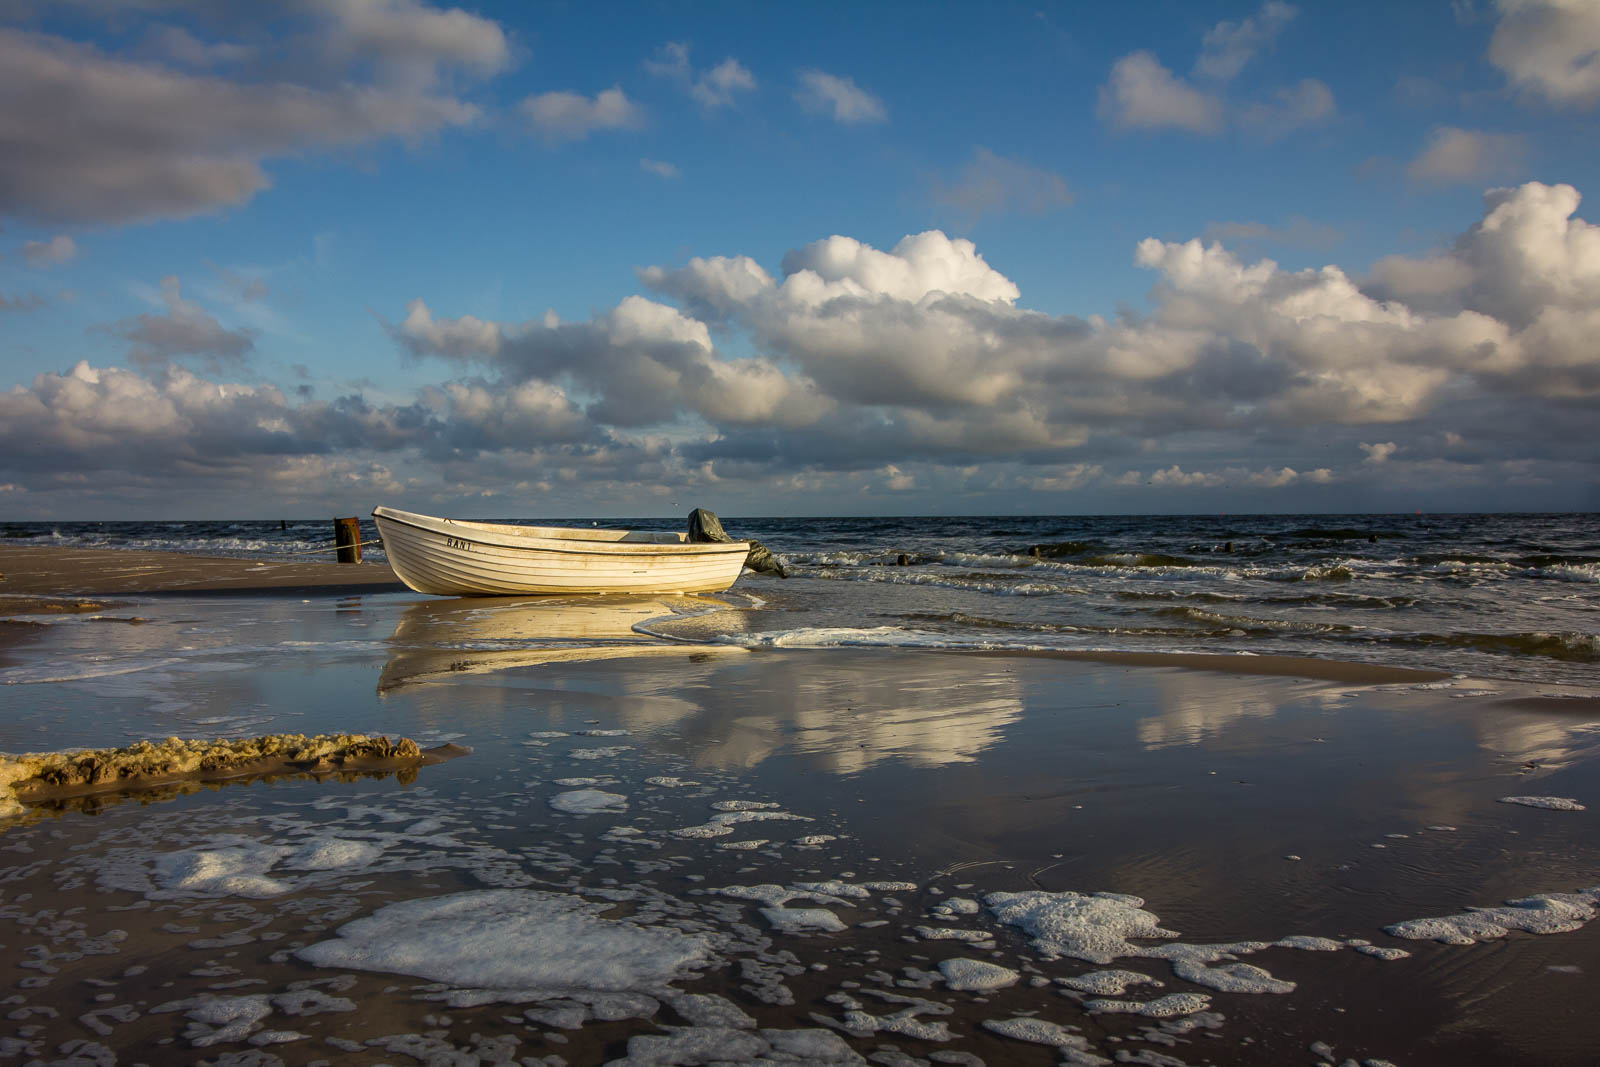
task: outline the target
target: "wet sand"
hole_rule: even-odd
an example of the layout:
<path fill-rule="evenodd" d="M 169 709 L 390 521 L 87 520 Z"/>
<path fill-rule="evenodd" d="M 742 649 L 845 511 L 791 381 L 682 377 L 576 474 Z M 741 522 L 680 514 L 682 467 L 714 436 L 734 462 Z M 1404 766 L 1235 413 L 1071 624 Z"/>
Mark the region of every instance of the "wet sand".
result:
<path fill-rule="evenodd" d="M 444 601 L 335 588 L 328 596 L 128 596 L 138 627 L 52 617 L 39 639 L 9 650 L 0 749 L 123 743 L 133 737 L 284 730 L 385 732 L 473 750 L 412 780 L 263 781 L 0 828 L 0 973 L 16 1035 L 0 1054 L 49 1060 L 103 1046 L 128 1063 L 254 1055 L 257 1063 L 504 1062 L 650 1062 L 653 1041 L 678 1043 L 666 1060 L 913 1063 L 1392 1064 L 1576 1064 L 1592 1062 L 1600 932 L 1581 896 L 1516 910 L 1507 920 L 1569 908 L 1567 930 L 1450 944 L 1392 935 L 1394 924 L 1600 884 L 1600 723 L 1590 693 L 1269 657 L 1076 657 L 946 652 L 744 650 L 651 642 L 632 627 L 668 607 L 650 602 Z M 1017 893 L 1054 906 L 1101 891 L 1160 925 L 1089 951 L 1015 917 Z M 1156 1005 L 1185 994 L 1189 1014 L 1147 1018 L 1099 1002 Z M 1577 798 L 1588 810 L 1558 811 L 1501 802 L 1509 796 Z M 1088 898 L 1085 926 L 1106 934 L 1105 898 Z"/>
<path fill-rule="evenodd" d="M 185 555 L 175 553 L 38 546 L 0 546 L 0 598 L 17 595 L 100 596 L 224 593 L 267 595 L 331 595 L 405 590 L 388 565 L 377 563 L 290 562 Z M 0 613 L 8 610 L 0 599 Z"/>

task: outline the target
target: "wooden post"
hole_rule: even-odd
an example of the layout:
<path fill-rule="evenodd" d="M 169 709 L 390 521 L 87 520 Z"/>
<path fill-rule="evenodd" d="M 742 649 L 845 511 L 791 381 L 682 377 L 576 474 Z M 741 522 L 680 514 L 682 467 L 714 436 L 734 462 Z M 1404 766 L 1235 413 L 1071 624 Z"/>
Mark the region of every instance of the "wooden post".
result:
<path fill-rule="evenodd" d="M 361 536 L 358 516 L 348 518 L 338 518 L 334 519 L 335 529 L 336 557 L 338 563 L 361 563 Z"/>

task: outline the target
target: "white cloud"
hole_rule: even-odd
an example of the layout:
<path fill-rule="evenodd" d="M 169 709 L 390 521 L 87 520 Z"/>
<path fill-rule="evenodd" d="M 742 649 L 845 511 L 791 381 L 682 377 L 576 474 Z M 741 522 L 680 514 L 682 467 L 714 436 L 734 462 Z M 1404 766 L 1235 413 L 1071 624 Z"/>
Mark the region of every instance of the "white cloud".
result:
<path fill-rule="evenodd" d="M 253 60 L 256 67 L 228 76 L 189 73 L 157 62 L 120 57 L 52 35 L 0 29 L 0 97 L 8 101 L 11 120 L 0 127 L 0 213 L 38 220 L 109 223 L 189 216 L 245 202 L 271 185 L 263 166 L 270 158 L 348 147 L 388 138 L 413 139 L 480 119 L 479 108 L 453 93 L 455 77 L 486 78 L 509 63 L 509 46 L 496 23 L 458 10 L 438 11 L 408 0 L 369 0 L 278 8 L 249 7 L 216 13 L 221 29 L 235 16 L 259 43 L 258 49 L 217 53 L 214 59 Z"/>
<path fill-rule="evenodd" d="M 1271 47 L 1298 10 L 1278 0 L 1269 0 L 1255 15 L 1237 22 L 1221 21 L 1205 34 L 1192 74 L 1203 83 L 1196 85 L 1169 70 L 1150 50 L 1138 50 L 1118 59 L 1098 93 L 1097 114 L 1103 121 L 1123 129 L 1178 129 L 1201 135 L 1217 135 L 1231 124 L 1269 140 L 1332 120 L 1338 111 L 1333 92 L 1323 80 L 1309 76 L 1290 86 L 1277 87 L 1264 97 L 1233 104 L 1223 96 L 1225 88 L 1258 53 Z"/>
<path fill-rule="evenodd" d="M 1171 73 L 1148 51 L 1138 51 L 1123 57 L 1113 66 L 1108 81 L 1099 89 L 1098 114 L 1104 120 L 1121 128 L 1176 128 L 1199 134 L 1219 133 L 1224 126 L 1224 106 L 1219 97 L 1201 91 Z"/>
<path fill-rule="evenodd" d="M 1212 472 L 1185 472 L 1176 464 L 1171 467 L 1153 472 L 1147 480 L 1147 484 L 1153 485 L 1159 488 L 1179 488 L 1212 487 L 1223 484 L 1224 475 Z"/>
<path fill-rule="evenodd" d="M 681 172 L 677 166 L 669 162 L 645 158 L 641 158 L 640 165 L 644 171 L 665 179 L 675 179 L 681 176 Z"/>
<path fill-rule="evenodd" d="M 594 130 L 633 129 L 642 124 L 642 113 L 620 88 L 615 86 L 597 94 L 592 99 L 576 93 L 560 91 L 530 96 L 520 102 L 518 109 L 529 127 L 538 135 L 550 142 L 586 139 Z"/>
<path fill-rule="evenodd" d="M 1276 0 L 1269 0 L 1256 15 L 1237 22 L 1221 21 L 1204 35 L 1202 51 L 1194 67 L 1195 75 L 1222 80 L 1233 79 L 1257 53 L 1271 46 L 1277 37 L 1297 13 L 1294 7 Z"/>
<path fill-rule="evenodd" d="M 1470 307 L 1521 331 L 1543 316 L 1578 316 L 1600 306 L 1600 227 L 1575 216 L 1582 198 L 1571 185 L 1530 182 L 1516 188 L 1492 189 L 1484 195 L 1484 218 L 1455 240 L 1452 249 L 1424 259 L 1390 257 L 1377 263 L 1370 288 L 1379 299 L 1401 299 L 1422 310 L 1443 314 Z"/>
<path fill-rule="evenodd" d="M 949 238 L 939 230 L 904 237 L 888 254 L 848 237 L 836 235 L 790 252 L 784 258 L 785 290 L 795 302 L 816 303 L 838 296 L 881 295 L 915 303 L 934 293 L 964 294 L 988 301 L 1014 302 L 1021 295 L 1015 284 L 988 265 L 970 240 Z"/>
<path fill-rule="evenodd" d="M 414 299 L 407 305 L 407 315 L 396 335 L 416 353 L 460 358 L 493 356 L 500 350 L 501 333 L 499 325 L 469 315 L 451 320 L 436 321 L 427 305 L 420 299 Z"/>
<path fill-rule="evenodd" d="M 1420 181 L 1449 182 L 1473 181 L 1512 170 L 1519 166 L 1524 150 L 1524 140 L 1518 135 L 1492 133 L 1442 126 L 1431 131 L 1425 149 L 1407 167 L 1407 176 Z"/>
<path fill-rule="evenodd" d="M 1306 78 L 1294 86 L 1277 90 L 1268 101 L 1246 105 L 1240 110 L 1239 119 L 1243 125 L 1267 137 L 1279 137 L 1299 129 L 1324 123 L 1332 118 L 1337 110 L 1332 91 L 1322 81 Z"/>
<path fill-rule="evenodd" d="M 161 301 L 165 308 L 163 315 L 144 314 L 112 324 L 109 330 L 132 343 L 130 358 L 137 364 L 148 367 L 158 366 L 172 360 L 192 356 L 205 357 L 205 366 L 214 372 L 225 366 L 240 368 L 254 348 L 253 330 L 245 329 L 228 330 L 213 316 L 182 296 L 179 278 L 169 275 L 161 280 Z"/>
<path fill-rule="evenodd" d="M 696 72 L 689 58 L 689 46 L 682 42 L 669 42 L 659 48 L 654 58 L 644 62 L 647 72 L 674 80 L 697 102 L 709 110 L 733 106 L 737 93 L 754 91 L 759 87 L 754 74 L 734 57 L 728 57 L 711 69 Z"/>
<path fill-rule="evenodd" d="M 971 217 L 1013 210 L 1028 214 L 1043 214 L 1073 202 L 1074 197 L 1064 178 L 1054 172 L 1034 167 L 1019 159 L 1001 156 L 980 145 L 953 185 L 935 187 L 934 201 L 969 212 Z"/>
<path fill-rule="evenodd" d="M 1361 442 L 1359 446 L 1365 455 L 1365 462 L 1372 465 L 1381 465 L 1385 463 L 1399 450 L 1399 446 L 1394 442 L 1385 442 L 1373 443 Z"/>
<path fill-rule="evenodd" d="M 987 492 L 1168 490 L 1285 495 L 1282 500 L 1322 500 L 1319 487 L 1401 476 L 1442 484 L 1500 487 L 1509 476 L 1553 483 L 1594 469 L 1593 415 L 1600 396 L 1600 230 L 1578 217 L 1576 189 L 1532 183 L 1487 194 L 1482 218 L 1433 256 L 1388 259 L 1361 285 L 1335 264 L 1295 271 L 1203 241 L 1140 241 L 1135 261 L 1154 276 L 1148 314 L 1110 318 L 1051 315 L 1028 309 L 1017 285 L 984 259 L 975 245 L 931 230 L 883 249 L 841 234 L 792 250 L 775 271 L 746 255 L 708 257 L 639 272 L 655 298 L 633 295 L 581 322 L 536 314 L 522 322 L 439 315 L 420 297 L 390 329 L 397 342 L 451 372 L 410 402 L 375 404 L 353 394 L 327 403 L 211 380 L 171 365 L 145 373 L 85 366 L 0 393 L 0 480 L 32 491 L 73 473 L 119 470 L 108 486 L 237 479 L 276 486 L 317 469 L 316 457 L 338 455 L 363 486 L 413 478 L 437 487 L 469 480 L 492 491 L 545 482 L 637 499 L 642 485 L 796 486 L 808 494 L 903 482 L 909 495 L 959 484 Z M 229 331 L 181 296 L 175 280 L 162 295 L 165 311 L 118 324 L 125 336 L 211 359 Z"/>
<path fill-rule="evenodd" d="M 887 489 L 891 491 L 907 491 L 916 488 L 916 477 L 903 471 L 895 464 L 888 464 L 883 467 L 884 483 Z"/>
<path fill-rule="evenodd" d="M 727 107 L 732 105 L 735 93 L 755 91 L 758 86 L 753 74 L 735 59 L 729 57 L 696 80 L 691 90 L 691 95 L 696 101 L 709 108 Z"/>
<path fill-rule="evenodd" d="M 659 47 L 655 57 L 644 61 L 644 68 L 649 72 L 658 76 L 669 77 L 688 82 L 692 76 L 692 68 L 689 58 L 689 46 L 682 42 L 669 42 Z"/>
<path fill-rule="evenodd" d="M 48 241 L 27 241 L 22 247 L 22 253 L 29 266 L 40 267 L 50 266 L 69 262 L 75 258 L 78 250 L 74 239 L 67 235 L 59 235 Z"/>
<path fill-rule="evenodd" d="M 1553 104 L 1586 108 L 1600 102 L 1600 6 L 1590 0 L 1498 0 L 1499 22 L 1490 43 L 1489 60 L 1506 75 L 1514 87 Z"/>
<path fill-rule="evenodd" d="M 813 69 L 804 69 L 797 74 L 799 85 L 794 98 L 808 111 L 832 115 L 835 120 L 842 123 L 872 123 L 888 121 L 887 109 L 881 99 L 858 86 L 853 79 Z"/>

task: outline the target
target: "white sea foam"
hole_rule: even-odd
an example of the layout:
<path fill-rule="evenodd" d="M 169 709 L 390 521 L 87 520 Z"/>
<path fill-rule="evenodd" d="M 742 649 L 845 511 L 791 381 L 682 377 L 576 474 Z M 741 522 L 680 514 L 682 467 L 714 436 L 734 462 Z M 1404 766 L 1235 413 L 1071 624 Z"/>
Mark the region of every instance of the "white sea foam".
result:
<path fill-rule="evenodd" d="M 291 883 L 266 876 L 266 872 L 291 851 L 287 848 L 240 839 L 237 843 L 227 847 L 191 849 L 157 855 L 152 863 L 154 880 L 161 890 L 150 895 L 160 897 L 197 895 L 206 896 L 239 896 L 251 898 L 266 898 L 280 895 L 293 887 Z"/>
<path fill-rule="evenodd" d="M 994 935 L 987 931 L 962 929 L 943 927 L 915 926 L 912 931 L 919 937 L 925 940 L 940 941 L 944 940 L 977 943 L 988 942 L 994 940 Z"/>
<path fill-rule="evenodd" d="M 626 751 L 632 750 L 633 746 L 621 745 L 604 747 L 579 749 L 572 750 L 569 754 L 572 759 L 581 760 L 595 760 L 616 758 Z"/>
<path fill-rule="evenodd" d="M 1388 962 L 1410 957 L 1411 953 L 1405 950 L 1393 947 L 1369 945 L 1358 945 L 1353 947 L 1358 952 Z"/>
<path fill-rule="evenodd" d="M 812 821 L 808 818 L 781 811 L 761 810 L 720 811 L 704 824 L 676 829 L 670 832 L 675 836 L 683 838 L 709 838 L 725 836 L 732 833 L 735 825 L 740 823 L 773 820 Z"/>
<path fill-rule="evenodd" d="M 782 933 L 827 932 L 838 932 L 847 929 L 847 925 L 831 911 L 825 908 L 803 908 L 769 907 L 760 909 L 760 913 L 774 929 Z"/>
<path fill-rule="evenodd" d="M 938 967 L 948 989 L 959 991 L 989 991 L 1015 985 L 1020 979 L 1020 973 L 1012 969 L 984 961 L 958 957 L 939 962 Z"/>
<path fill-rule="evenodd" d="M 1054 979 L 1057 983 L 1079 992 L 1103 996 L 1121 996 L 1131 985 L 1152 984 L 1159 986 L 1160 982 L 1143 973 L 1120 969 L 1091 972 L 1076 976 Z"/>
<path fill-rule="evenodd" d="M 558 794 L 550 798 L 548 802 L 550 807 L 566 814 L 585 815 L 621 812 L 627 810 L 627 798 L 623 795 L 590 788 L 574 790 Z"/>
<path fill-rule="evenodd" d="M 1074 892 L 1027 891 L 992 893 L 983 899 L 1000 922 L 1019 927 L 1032 936 L 1034 949 L 1051 956 L 1067 956 L 1102 965 L 1111 963 L 1119 957 L 1140 955 L 1141 950 L 1129 942 L 1129 938 L 1172 938 L 1180 935 L 1160 927 L 1158 917 L 1142 908 L 1142 898 L 1112 893 L 1081 894 Z"/>
<path fill-rule="evenodd" d="M 1274 946 L 1310 951 L 1339 951 L 1345 947 L 1342 942 L 1324 937 L 1301 935 L 1295 935 L 1278 940 Z"/>
<path fill-rule="evenodd" d="M 1498 798 L 1499 802 L 1548 810 L 1575 812 L 1586 810 L 1586 806 L 1580 803 L 1574 798 L 1568 798 L 1548 796 L 1509 796 Z"/>
<path fill-rule="evenodd" d="M 1152 1018 L 1166 1018 L 1191 1014 L 1209 1009 L 1210 999 L 1207 995 L 1188 993 L 1173 993 L 1145 1002 L 1103 999 L 1087 1000 L 1084 1005 L 1088 1011 L 1098 1013 L 1121 1013 L 1136 1014 Z"/>
<path fill-rule="evenodd" d="M 978 914 L 981 908 L 978 902 L 969 898 L 950 897 L 931 909 L 932 914 L 941 918 L 956 916 L 968 916 Z"/>
<path fill-rule="evenodd" d="M 382 848 L 369 842 L 347 840 L 331 837 L 321 837 L 302 844 L 287 856 L 284 863 L 287 868 L 302 870 L 327 870 L 362 867 L 371 863 L 382 854 Z"/>
<path fill-rule="evenodd" d="M 1468 945 L 1478 941 L 1497 939 L 1514 930 L 1535 934 L 1553 934 L 1577 930 L 1597 916 L 1596 904 L 1600 901 L 1600 886 L 1568 894 L 1543 894 L 1507 901 L 1505 906 L 1476 909 L 1462 914 L 1404 921 L 1385 927 L 1386 932 L 1398 937 L 1415 940 L 1435 940 L 1454 945 Z"/>
<path fill-rule="evenodd" d="M 405 974 L 452 985 L 502 994 L 501 999 L 533 999 L 572 990 L 644 993 L 655 990 L 713 960 L 708 942 L 701 936 L 601 916 L 611 905 L 594 903 L 573 895 L 526 889 L 472 891 L 399 902 L 338 928 L 338 937 L 296 950 L 297 957 L 316 966 Z"/>
<path fill-rule="evenodd" d="M 1087 1050 L 1088 1041 L 1070 1028 L 1048 1020 L 1025 1016 L 1000 1020 L 984 1020 L 981 1025 L 987 1030 L 1011 1039 L 1065 1049 Z"/>

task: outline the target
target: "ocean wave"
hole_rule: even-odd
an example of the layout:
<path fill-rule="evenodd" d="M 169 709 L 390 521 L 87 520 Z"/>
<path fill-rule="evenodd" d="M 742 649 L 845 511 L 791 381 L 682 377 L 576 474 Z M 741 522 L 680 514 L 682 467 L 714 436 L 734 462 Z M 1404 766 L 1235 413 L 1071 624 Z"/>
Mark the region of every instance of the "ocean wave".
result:
<path fill-rule="evenodd" d="M 1160 553 L 1113 553 L 1088 557 L 1078 562 L 1083 566 L 1146 568 L 1186 568 L 1215 566 L 1212 564 L 1191 559 L 1187 557 Z"/>
<path fill-rule="evenodd" d="M 1043 650 L 1042 646 L 1011 645 L 970 637 L 964 638 L 891 626 L 865 628 L 843 627 L 803 627 L 786 630 L 722 635 L 714 639 L 717 643 L 732 644 L 750 648 L 807 648 L 866 647 Z"/>
<path fill-rule="evenodd" d="M 1223 625 L 1206 628 L 1190 626 L 1140 626 L 997 619 L 954 612 L 945 614 L 911 613 L 903 616 L 907 621 L 967 628 L 979 631 L 1017 632 L 1044 635 L 1087 635 L 1144 638 L 1220 638 L 1246 636 L 1245 631 L 1233 625 Z"/>
<path fill-rule="evenodd" d="M 877 568 L 827 568 L 807 576 L 827 580 L 866 582 L 954 589 L 1008 596 L 1025 596 L 1087 595 L 1090 591 L 1078 586 L 984 573 L 951 573 L 896 567 Z"/>
<path fill-rule="evenodd" d="M 1154 610 L 1154 614 L 1164 617 L 1185 619 L 1248 633 L 1265 633 L 1269 632 L 1330 634 L 1355 632 L 1363 628 L 1351 624 L 1318 622 L 1302 620 L 1274 619 L 1225 614 L 1187 606 L 1174 606 Z"/>
<path fill-rule="evenodd" d="M 1380 540 L 1404 539 L 1407 535 L 1403 531 L 1376 529 L 1304 527 L 1288 531 L 1263 535 L 1265 539 L 1271 541 L 1348 541 L 1355 540 L 1366 541 L 1375 537 Z"/>
<path fill-rule="evenodd" d="M 1104 552 L 1108 546 L 1098 541 L 1064 541 L 1053 543 L 1043 543 L 1034 545 L 1016 554 L 1033 558 L 1058 558 Z"/>
<path fill-rule="evenodd" d="M 1392 610 L 1414 607 L 1423 602 L 1422 598 L 1413 596 L 1380 596 L 1331 590 L 1295 595 L 1282 595 L 1222 592 L 1203 590 L 1117 590 L 1111 595 L 1118 600 L 1136 602 L 1155 602 L 1188 601 L 1203 603 L 1231 604 L 1252 603 L 1282 607 L 1296 607 Z"/>
<path fill-rule="evenodd" d="M 1453 633 L 1412 633 L 1391 635 L 1381 639 L 1384 643 L 1467 650 L 1505 655 L 1537 657 L 1572 663 L 1600 663 L 1600 635 L 1581 632 L 1530 631 L 1526 632 L 1492 633 L 1457 632 Z"/>
<path fill-rule="evenodd" d="M 1356 576 L 1355 572 L 1348 562 L 1315 566 L 1283 576 L 1283 580 L 1313 582 L 1321 581 L 1334 582 L 1344 582 L 1353 580 Z"/>

